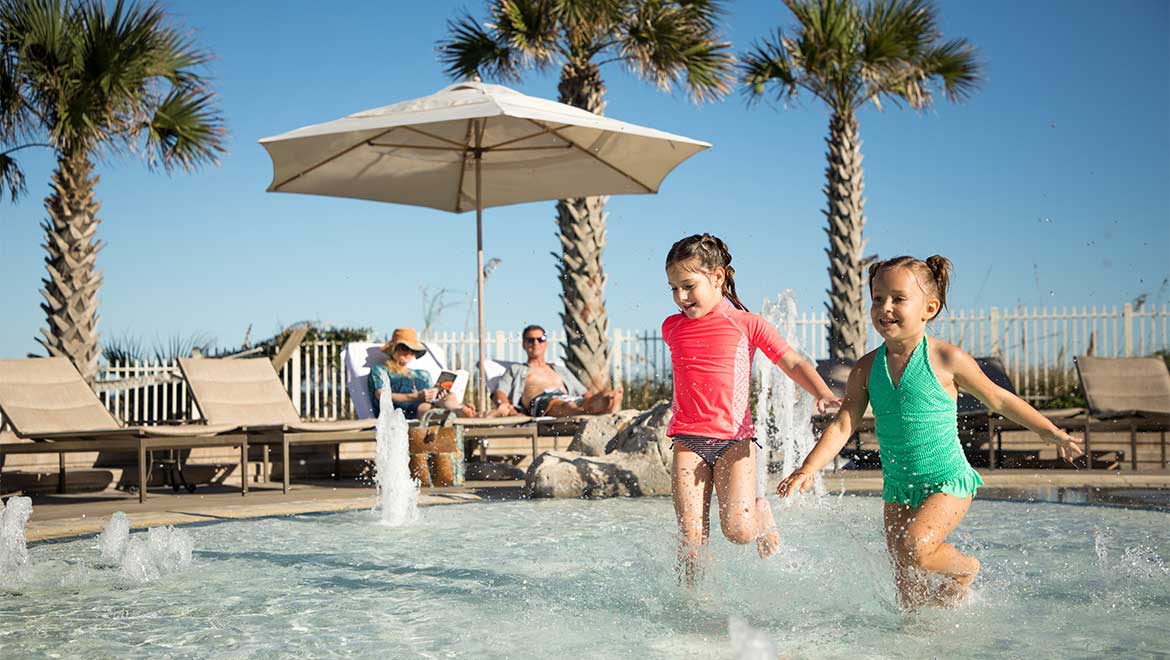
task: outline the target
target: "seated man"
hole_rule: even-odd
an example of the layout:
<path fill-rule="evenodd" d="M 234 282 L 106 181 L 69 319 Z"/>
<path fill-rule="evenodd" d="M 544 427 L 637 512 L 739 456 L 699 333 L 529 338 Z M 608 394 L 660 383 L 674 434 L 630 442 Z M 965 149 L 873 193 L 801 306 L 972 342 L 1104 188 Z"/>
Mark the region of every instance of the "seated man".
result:
<path fill-rule="evenodd" d="M 492 397 L 497 406 L 491 415 L 500 416 L 526 414 L 536 417 L 562 417 L 585 414 L 605 414 L 620 410 L 623 392 L 620 387 L 612 392 L 590 392 L 564 365 L 547 363 L 545 359 L 548 338 L 544 329 L 537 325 L 529 325 L 522 333 L 523 347 L 528 357 L 527 364 L 513 364 L 502 377 Z"/>

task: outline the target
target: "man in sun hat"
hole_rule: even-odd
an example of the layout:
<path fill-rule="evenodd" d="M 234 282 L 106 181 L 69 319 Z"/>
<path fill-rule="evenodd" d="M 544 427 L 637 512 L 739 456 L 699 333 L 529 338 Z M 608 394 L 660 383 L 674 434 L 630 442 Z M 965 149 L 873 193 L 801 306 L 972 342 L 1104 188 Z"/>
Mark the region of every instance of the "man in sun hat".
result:
<path fill-rule="evenodd" d="M 502 377 L 492 397 L 497 406 L 492 414 L 498 416 L 526 414 L 536 417 L 562 417 L 586 414 L 605 414 L 615 412 L 620 409 L 623 393 L 620 387 L 611 392 L 590 392 L 564 365 L 549 363 L 546 359 L 548 336 L 540 325 L 529 325 L 522 332 L 523 347 L 528 357 L 527 363 L 512 364 Z"/>

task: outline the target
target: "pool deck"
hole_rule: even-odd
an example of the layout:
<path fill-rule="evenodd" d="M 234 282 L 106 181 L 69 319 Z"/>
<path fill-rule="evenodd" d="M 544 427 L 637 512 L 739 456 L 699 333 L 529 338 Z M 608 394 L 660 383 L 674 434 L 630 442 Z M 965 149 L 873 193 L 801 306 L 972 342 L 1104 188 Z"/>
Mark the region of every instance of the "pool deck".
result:
<path fill-rule="evenodd" d="M 245 498 L 232 486 L 201 486 L 197 492 L 174 494 L 164 489 L 152 489 L 146 502 L 140 505 L 136 495 L 113 490 L 96 493 L 33 496 L 33 514 L 26 528 L 26 539 L 31 542 L 90 535 L 102 531 L 113 512 L 124 511 L 135 528 L 206 523 L 228 520 L 369 509 L 375 505 L 376 489 L 354 482 L 325 481 L 295 484 L 287 495 L 280 492 L 279 484 L 256 484 Z M 1066 498 L 1062 495 L 1065 491 L 1080 492 L 1122 493 L 1117 498 L 1093 497 L 1092 503 L 1126 506 L 1153 506 L 1170 510 L 1170 472 L 1109 472 L 1000 470 L 983 472 L 985 485 L 979 496 L 990 499 L 1029 498 L 1040 492 L 1049 493 L 1040 500 L 1085 503 L 1084 496 Z M 522 498 L 522 481 L 496 481 L 492 482 L 469 482 L 458 488 L 423 489 L 419 502 L 422 507 L 490 500 L 510 500 Z M 871 495 L 881 491 L 881 471 L 843 471 L 825 475 L 824 482 L 828 492 Z"/>

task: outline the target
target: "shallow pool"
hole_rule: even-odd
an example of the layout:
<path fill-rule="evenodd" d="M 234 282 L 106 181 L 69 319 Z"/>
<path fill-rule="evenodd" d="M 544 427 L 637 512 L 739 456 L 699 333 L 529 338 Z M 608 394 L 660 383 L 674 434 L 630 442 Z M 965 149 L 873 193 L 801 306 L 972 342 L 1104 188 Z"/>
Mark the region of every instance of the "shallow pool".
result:
<path fill-rule="evenodd" d="M 525 501 L 426 508 L 418 525 L 399 529 L 380 527 L 369 512 L 282 518 L 185 528 L 195 544 L 194 564 L 144 584 L 100 564 L 96 538 L 30 547 L 31 566 L 0 584 L 0 658 L 61 657 L 694 658 L 735 658 L 727 621 L 737 615 L 768 638 L 784 658 L 990 657 L 1052 658 L 1155 657 L 1170 653 L 1170 513 L 1050 504 L 977 501 L 954 541 L 983 560 L 984 571 L 972 602 L 960 608 L 907 616 L 898 610 L 879 526 L 881 503 L 874 497 L 828 497 L 791 506 L 776 504 L 785 547 L 769 562 L 718 537 L 714 545 L 715 564 L 699 592 L 680 589 L 674 574 L 674 518 L 669 500 Z"/>

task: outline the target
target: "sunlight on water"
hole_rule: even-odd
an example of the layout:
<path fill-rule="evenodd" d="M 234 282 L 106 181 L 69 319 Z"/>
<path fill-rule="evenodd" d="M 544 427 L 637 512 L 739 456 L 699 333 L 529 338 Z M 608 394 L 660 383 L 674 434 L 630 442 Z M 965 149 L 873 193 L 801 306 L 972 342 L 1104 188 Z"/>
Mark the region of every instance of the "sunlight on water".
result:
<path fill-rule="evenodd" d="M 880 528 L 880 499 L 831 496 L 776 508 L 784 546 L 771 561 L 760 561 L 751 547 L 734 546 L 715 534 L 712 569 L 694 594 L 680 588 L 674 574 L 675 521 L 668 498 L 595 501 L 527 501 L 434 507 L 414 526 L 393 529 L 374 524 L 381 514 L 368 512 L 245 521 L 185 529 L 195 547 L 191 563 L 145 585 L 125 580 L 118 567 L 104 566 L 93 538 L 30 547 L 29 578 L 16 590 L 0 585 L 0 641 L 5 657 L 209 657 L 231 652 L 232 657 L 511 658 L 561 657 L 729 660 L 768 646 L 785 658 L 985 657 L 1138 657 L 1170 652 L 1165 623 L 1170 614 L 1170 541 L 1165 534 L 1170 517 L 1163 512 L 978 500 L 952 540 L 984 562 L 974 601 L 959 609 L 905 615 L 898 610 Z"/>

